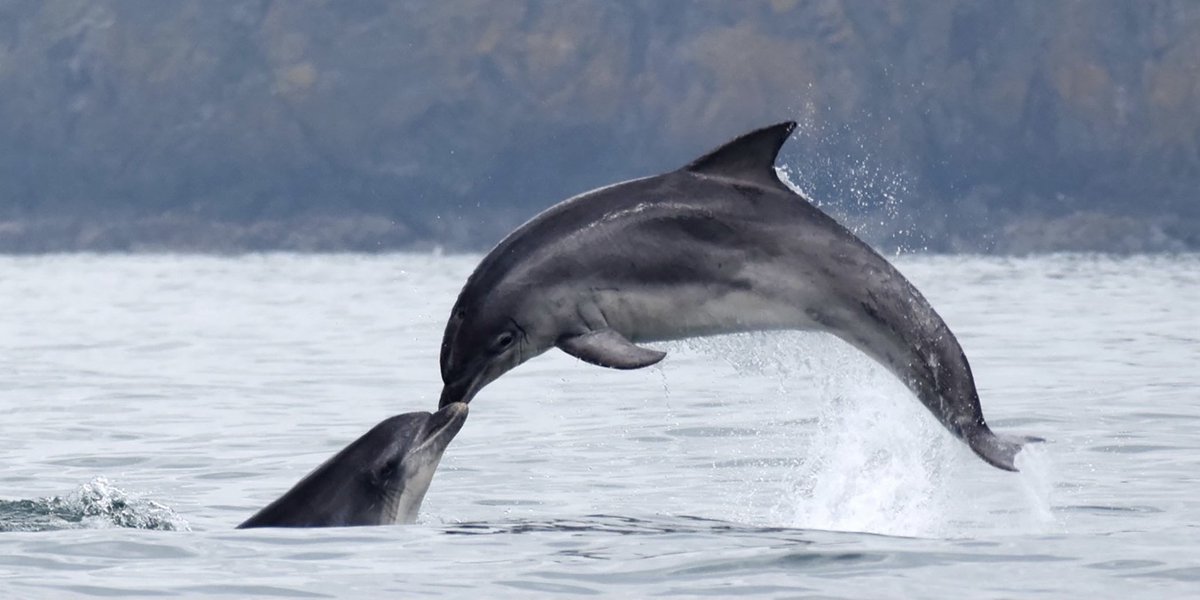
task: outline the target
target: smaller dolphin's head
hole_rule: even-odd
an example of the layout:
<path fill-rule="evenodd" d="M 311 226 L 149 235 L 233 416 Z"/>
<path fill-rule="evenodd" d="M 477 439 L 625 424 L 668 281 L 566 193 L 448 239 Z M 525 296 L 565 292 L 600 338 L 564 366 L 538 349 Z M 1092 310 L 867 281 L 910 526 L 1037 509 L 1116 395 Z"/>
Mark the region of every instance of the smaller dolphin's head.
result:
<path fill-rule="evenodd" d="M 452 403 L 433 413 L 409 413 L 388 419 L 376 426 L 377 435 L 391 441 L 377 453 L 365 471 L 368 482 L 382 500 L 382 511 L 378 518 L 379 524 L 410 523 L 414 521 L 445 449 L 464 424 L 468 411 L 466 403 Z"/>
<path fill-rule="evenodd" d="M 394 416 L 381 422 L 309 474 L 285 494 L 241 524 L 240 528 L 265 527 L 313 527 L 383 525 L 414 522 L 421 504 L 444 451 L 463 425 L 469 412 L 466 403 L 446 405 L 436 413 L 416 412 Z"/>
<path fill-rule="evenodd" d="M 535 330 L 536 320 L 525 316 L 521 308 L 502 301 L 492 301 L 476 306 L 463 299 L 469 294 L 464 293 L 454 307 L 442 341 L 440 365 L 444 385 L 439 406 L 445 406 L 454 402 L 469 402 L 480 389 L 513 368 L 548 349 L 554 342 L 540 339 Z"/>

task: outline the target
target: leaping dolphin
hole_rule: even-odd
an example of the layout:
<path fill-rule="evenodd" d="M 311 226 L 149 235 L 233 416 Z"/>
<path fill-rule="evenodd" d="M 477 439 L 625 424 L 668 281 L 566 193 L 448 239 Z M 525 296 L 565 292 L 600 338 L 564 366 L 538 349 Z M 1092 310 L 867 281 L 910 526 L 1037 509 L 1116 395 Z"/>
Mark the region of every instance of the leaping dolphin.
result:
<path fill-rule="evenodd" d="M 458 297 L 445 330 L 439 362 L 444 383 L 440 403 L 469 402 L 480 389 L 509 370 L 555 346 L 586 362 L 611 368 L 634 369 L 658 363 L 666 354 L 636 343 L 750 331 L 788 329 L 829 331 L 871 357 L 900 378 L 941 423 L 990 465 L 1015 472 L 1014 459 L 1024 442 L 1038 439 L 996 436 L 985 423 L 969 364 L 954 334 L 915 287 L 878 253 L 783 182 L 773 168 L 779 150 L 796 125 L 785 122 L 747 133 L 677 170 L 589 191 L 547 209 L 506 237 L 476 267 Z"/>
<path fill-rule="evenodd" d="M 317 527 L 383 525 L 414 522 L 435 471 L 447 446 L 462 427 L 469 412 L 466 403 L 450 403 L 435 413 L 417 412 L 398 415 L 383 421 L 313 471 L 282 496 L 241 524 L 238 528 L 275 527 Z"/>

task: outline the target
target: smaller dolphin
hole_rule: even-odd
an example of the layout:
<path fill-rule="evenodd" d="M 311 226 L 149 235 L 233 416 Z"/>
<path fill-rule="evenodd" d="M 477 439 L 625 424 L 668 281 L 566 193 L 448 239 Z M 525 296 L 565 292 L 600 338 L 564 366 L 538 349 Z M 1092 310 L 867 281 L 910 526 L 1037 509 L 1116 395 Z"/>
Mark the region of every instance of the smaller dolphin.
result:
<path fill-rule="evenodd" d="M 282 496 L 241 524 L 237 528 L 276 527 L 322 527 L 384 525 L 415 522 L 421 504 L 445 449 L 462 427 L 468 414 L 467 403 L 451 403 L 434 413 L 414 412 L 391 417 L 381 422 L 309 474 Z"/>

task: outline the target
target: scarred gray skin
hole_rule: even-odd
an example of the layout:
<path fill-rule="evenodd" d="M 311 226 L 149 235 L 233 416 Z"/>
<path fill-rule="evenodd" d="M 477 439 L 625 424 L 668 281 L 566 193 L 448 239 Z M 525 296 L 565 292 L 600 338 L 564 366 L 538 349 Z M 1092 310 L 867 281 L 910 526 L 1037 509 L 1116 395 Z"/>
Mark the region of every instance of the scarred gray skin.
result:
<path fill-rule="evenodd" d="M 773 161 L 796 124 L 787 122 L 747 133 L 676 171 L 593 190 L 553 206 L 512 233 L 484 258 L 463 287 L 445 330 L 441 352 L 442 404 L 470 400 L 482 387 L 514 367 L 556 346 L 583 360 L 615 368 L 637 368 L 656 363 L 664 354 L 635 343 L 739 332 L 787 329 L 828 331 L 885 366 L 906 385 L 949 431 L 964 441 L 989 464 L 1015 472 L 1014 457 L 1028 438 L 1001 438 L 990 431 L 984 419 L 968 361 L 954 335 L 917 289 L 878 253 L 777 178 Z"/>
<path fill-rule="evenodd" d="M 437 413 L 417 412 L 395 416 L 383 421 L 310 473 L 286 493 L 243 523 L 238 528 L 275 527 L 322 527 L 384 525 L 414 522 L 440 460 L 447 446 L 464 424 L 468 411 L 466 403 L 452 403 L 440 409 Z"/>

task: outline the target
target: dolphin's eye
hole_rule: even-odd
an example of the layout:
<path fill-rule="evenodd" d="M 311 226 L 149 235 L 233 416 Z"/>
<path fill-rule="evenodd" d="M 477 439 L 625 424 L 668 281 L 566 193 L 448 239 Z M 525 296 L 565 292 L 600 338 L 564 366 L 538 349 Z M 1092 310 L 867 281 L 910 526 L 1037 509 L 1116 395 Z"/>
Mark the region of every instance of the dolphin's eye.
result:
<path fill-rule="evenodd" d="M 506 349 L 511 346 L 514 340 L 514 335 L 510 332 L 506 331 L 497 336 L 493 345 L 493 349 L 498 352 Z"/>
<path fill-rule="evenodd" d="M 454 313 L 454 317 L 459 320 L 461 320 L 465 319 L 465 309 L 460 308 Z"/>

